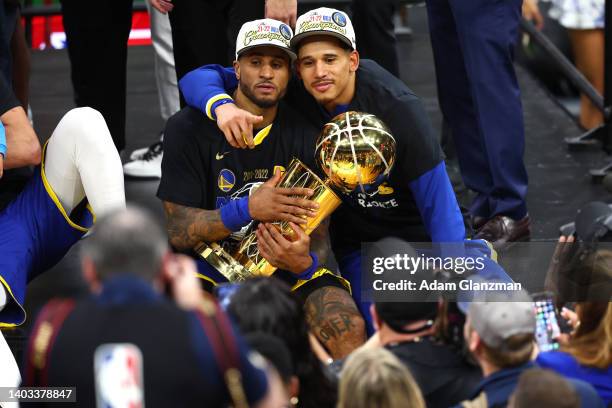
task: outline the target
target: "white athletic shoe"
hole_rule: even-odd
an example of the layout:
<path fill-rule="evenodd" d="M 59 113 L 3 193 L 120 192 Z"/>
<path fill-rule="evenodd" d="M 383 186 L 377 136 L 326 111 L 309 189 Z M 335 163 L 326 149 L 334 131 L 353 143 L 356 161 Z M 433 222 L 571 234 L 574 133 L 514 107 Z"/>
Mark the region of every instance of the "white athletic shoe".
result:
<path fill-rule="evenodd" d="M 137 149 L 133 151 L 130 155 L 129 160 L 132 161 L 138 160 L 142 160 L 144 156 L 151 148 L 157 144 L 157 142 L 156 141 L 153 145 L 146 147 Z M 160 132 L 160 137 L 159 141 L 162 142 L 164 134 L 162 130 L 162 132 Z"/>
<path fill-rule="evenodd" d="M 123 166 L 124 171 L 124 175 L 137 178 L 161 178 L 161 164 L 163 156 L 163 146 L 161 141 L 150 146 L 140 159 L 131 161 L 127 163 Z"/>
<path fill-rule="evenodd" d="M 140 148 L 133 151 L 132 152 L 129 157 L 130 161 L 138 160 L 142 160 L 143 156 L 146 154 L 150 147 L 151 146 L 148 147 Z"/>

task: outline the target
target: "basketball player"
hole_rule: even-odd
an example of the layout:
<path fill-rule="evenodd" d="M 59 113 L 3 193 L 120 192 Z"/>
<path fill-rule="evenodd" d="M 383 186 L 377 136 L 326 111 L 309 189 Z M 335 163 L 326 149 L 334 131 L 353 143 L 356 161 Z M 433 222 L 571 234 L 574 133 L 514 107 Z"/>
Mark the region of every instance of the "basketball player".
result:
<path fill-rule="evenodd" d="M 125 206 L 124 186 L 120 160 L 105 122 L 100 113 L 90 108 L 80 108 L 69 111 L 61 120 L 41 152 L 40 145 L 25 113 L 12 94 L 5 80 L 0 75 L 0 134 L 6 133 L 6 149 L 0 152 L 0 168 L 11 168 L 40 163 L 20 194 L 13 198 L 0 212 L 0 327 L 13 326 L 23 323 L 26 316 L 23 307 L 26 283 L 59 261 L 73 244 L 79 240 L 93 222 L 92 214 L 103 214 L 111 210 Z M 9 193 L 9 187 L 0 183 L 0 193 Z"/>
<path fill-rule="evenodd" d="M 231 252 L 253 220 L 260 222 L 257 233 L 260 253 L 273 265 L 280 269 L 273 275 L 288 282 L 305 299 L 305 307 L 313 331 L 335 357 L 344 356 L 365 340 L 364 322 L 347 290 L 348 283 L 320 266 L 324 261 L 325 248 L 311 251 L 311 238 L 297 225 L 304 222 L 302 217 L 314 215 L 317 207 L 313 201 L 290 197 L 294 195 L 307 196 L 313 192 L 299 188 L 283 189 L 274 187 L 280 178 L 279 169 L 286 168 L 294 155 L 313 168 L 314 142 L 318 129 L 304 121 L 289 107 L 279 101 L 284 94 L 290 75 L 290 65 L 295 56 L 288 45 L 293 32 L 288 26 L 275 20 L 266 19 L 244 23 L 237 38 L 235 69 L 238 86 L 233 97 L 240 107 L 263 119 L 256 127 L 253 149 L 245 150 L 234 148 L 226 141 L 217 126 L 196 109 L 186 107 L 169 120 L 165 132 L 162 177 L 157 196 L 163 200 L 168 222 L 168 234 L 175 249 L 189 252 L 200 242 L 219 242 Z M 199 260 L 199 270 L 211 286 L 227 280 L 204 261 Z M 269 223 L 279 220 L 288 221 L 299 238 L 291 243 Z M 326 226 L 322 225 L 312 236 L 312 248 L 326 243 Z"/>
<path fill-rule="evenodd" d="M 412 242 L 455 242 L 464 240 L 465 230 L 462 216 L 446 172 L 441 150 L 421 101 L 405 84 L 371 60 L 360 60 L 351 21 L 344 12 L 328 8 L 318 8 L 299 17 L 291 44 L 298 54 L 296 68 L 302 81 L 296 79 L 290 83 L 286 98 L 288 104 L 295 107 L 313 124 L 320 126 L 335 116 L 348 110 L 368 112 L 375 115 L 388 125 L 397 143 L 397 161 L 386 182 L 370 193 L 357 192 L 343 198 L 344 203 L 332 216 L 330 231 L 333 251 L 338 261 L 342 275 L 351 282 L 353 295 L 364 316 L 369 319 L 369 303 L 361 301 L 360 254 L 361 243 L 376 241 L 388 236 L 396 236 Z M 224 89 L 235 89 L 236 83 L 231 70 L 216 66 L 206 66 L 187 74 L 179 83 L 189 105 L 196 107 L 206 107 L 206 113 L 219 124 L 228 140 L 235 145 L 243 143 L 239 134 L 246 133 L 250 146 L 249 125 L 260 119 L 238 109 Z"/>
<path fill-rule="evenodd" d="M 0 74 L 0 327 L 10 327 L 22 324 L 26 318 L 24 306 L 26 283 L 57 263 L 88 229 L 93 220 L 92 214 L 104 214 L 111 210 L 125 207 L 125 200 L 121 162 L 105 122 L 100 113 L 90 108 L 73 109 L 64 116 L 41 152 L 39 141 L 25 112 L 17 101 L 4 77 Z M 17 386 L 20 382 L 19 369 L 0 332 L 0 386 Z M 33 174 L 25 184 L 2 178 L 4 170 L 23 167 L 37 164 Z"/>

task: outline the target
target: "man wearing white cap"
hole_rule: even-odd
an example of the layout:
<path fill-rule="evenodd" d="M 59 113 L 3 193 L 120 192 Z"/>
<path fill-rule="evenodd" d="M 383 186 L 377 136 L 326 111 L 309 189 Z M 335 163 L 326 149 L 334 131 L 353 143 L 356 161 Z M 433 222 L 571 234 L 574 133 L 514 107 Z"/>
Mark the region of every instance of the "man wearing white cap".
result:
<path fill-rule="evenodd" d="M 351 21 L 344 12 L 328 8 L 319 8 L 301 15 L 296 22 L 296 33 L 290 44 L 298 52 L 297 69 L 302 81 L 295 80 L 290 85 L 285 99 L 316 126 L 320 126 L 336 115 L 350 110 L 367 112 L 375 115 L 388 125 L 397 143 L 397 156 L 399 160 L 390 173 L 389 179 L 374 192 L 369 194 L 359 193 L 344 197 L 344 205 L 333 214 L 330 229 L 333 249 L 343 276 L 351 282 L 354 296 L 364 316 L 369 319 L 369 303 L 361 301 L 360 255 L 361 243 L 376 241 L 388 236 L 395 236 L 411 242 L 425 241 L 446 242 L 462 241 L 465 236 L 464 223 L 446 171 L 441 150 L 422 102 L 405 84 L 371 60 L 360 60 Z M 206 66 L 187 74 L 179 83 L 188 103 L 195 107 L 205 107 L 210 118 L 215 119 L 229 141 L 235 146 L 245 145 L 241 133 L 250 141 L 249 125 L 259 119 L 245 112 L 240 112 L 227 96 L 225 89 L 233 89 L 236 85 L 232 71 L 218 66 Z"/>
<path fill-rule="evenodd" d="M 236 46 L 235 77 L 239 84 L 232 97 L 224 95 L 211 102 L 218 104 L 235 100 L 236 104 L 261 120 L 255 124 L 253 150 L 232 148 L 215 124 L 195 109 L 187 106 L 169 120 L 165 132 L 162 177 L 157 196 L 163 200 L 168 222 L 168 234 L 175 249 L 189 252 L 200 242 L 218 242 L 230 250 L 237 245 L 245 230 L 254 220 L 260 222 L 257 233 L 260 253 L 279 270 L 274 274 L 288 283 L 306 300 L 305 309 L 313 331 L 336 358 L 344 356 L 365 340 L 364 323 L 347 289 L 347 282 L 323 268 L 327 238 L 326 225 L 320 226 L 309 238 L 298 225 L 304 223 L 303 215 L 313 215 L 318 206 L 314 202 L 292 196 L 308 196 L 313 192 L 300 188 L 282 189 L 274 187 L 280 178 L 280 169 L 286 168 L 294 156 L 300 159 L 309 167 L 313 167 L 314 149 L 317 128 L 304 121 L 293 109 L 279 101 L 285 93 L 290 74 L 290 65 L 295 55 L 288 45 L 293 33 L 290 27 L 276 20 L 264 19 L 245 23 L 240 30 Z M 204 280 L 213 285 L 227 280 L 205 262 L 199 261 L 199 269 Z M 269 222 L 289 221 L 299 237 L 296 241 L 289 242 Z"/>

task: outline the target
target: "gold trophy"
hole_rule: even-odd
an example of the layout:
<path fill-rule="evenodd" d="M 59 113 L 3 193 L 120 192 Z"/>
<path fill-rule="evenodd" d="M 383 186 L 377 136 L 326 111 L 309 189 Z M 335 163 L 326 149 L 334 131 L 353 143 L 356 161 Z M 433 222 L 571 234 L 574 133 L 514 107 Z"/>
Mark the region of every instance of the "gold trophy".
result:
<path fill-rule="evenodd" d="M 306 224 L 301 226 L 306 234 L 310 233 L 341 204 L 341 200 L 332 187 L 347 195 L 358 187 L 365 192 L 368 186 L 379 183 L 387 177 L 395 160 L 396 143 L 387 126 L 375 116 L 367 113 L 350 111 L 337 116 L 324 126 L 323 130 L 317 141 L 315 154 L 317 163 L 328 178 L 323 180 L 296 158 L 293 159 L 277 187 L 289 188 L 298 187 L 311 189 L 315 193 L 310 197 L 305 197 L 320 204 L 316 216 L 306 218 Z M 255 231 L 257 223 L 253 222 L 235 250 L 230 254 L 217 243 L 202 243 L 194 249 L 197 253 L 231 282 L 241 281 L 256 276 L 270 276 L 277 268 L 272 265 L 259 253 Z M 290 240 L 296 239 L 294 232 L 287 222 L 274 223 L 283 235 Z"/>

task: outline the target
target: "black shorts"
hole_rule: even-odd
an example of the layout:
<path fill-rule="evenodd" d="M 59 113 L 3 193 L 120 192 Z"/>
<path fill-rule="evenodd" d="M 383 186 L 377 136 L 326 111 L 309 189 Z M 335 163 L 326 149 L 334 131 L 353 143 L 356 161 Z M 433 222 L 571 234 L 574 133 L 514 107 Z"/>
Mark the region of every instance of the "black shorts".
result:
<path fill-rule="evenodd" d="M 280 270 L 276 271 L 270 278 L 281 280 L 290 286 L 292 291 L 299 295 L 302 300 L 306 300 L 307 297 L 316 290 L 325 287 L 335 287 L 343 289 L 351 293 L 350 283 L 339 275 L 337 275 L 325 268 L 319 268 L 310 279 L 306 280 L 297 279 L 291 272 Z M 214 293 L 214 287 L 225 282 L 215 282 L 207 276 L 199 275 L 201 279 L 202 288 L 209 293 Z"/>

